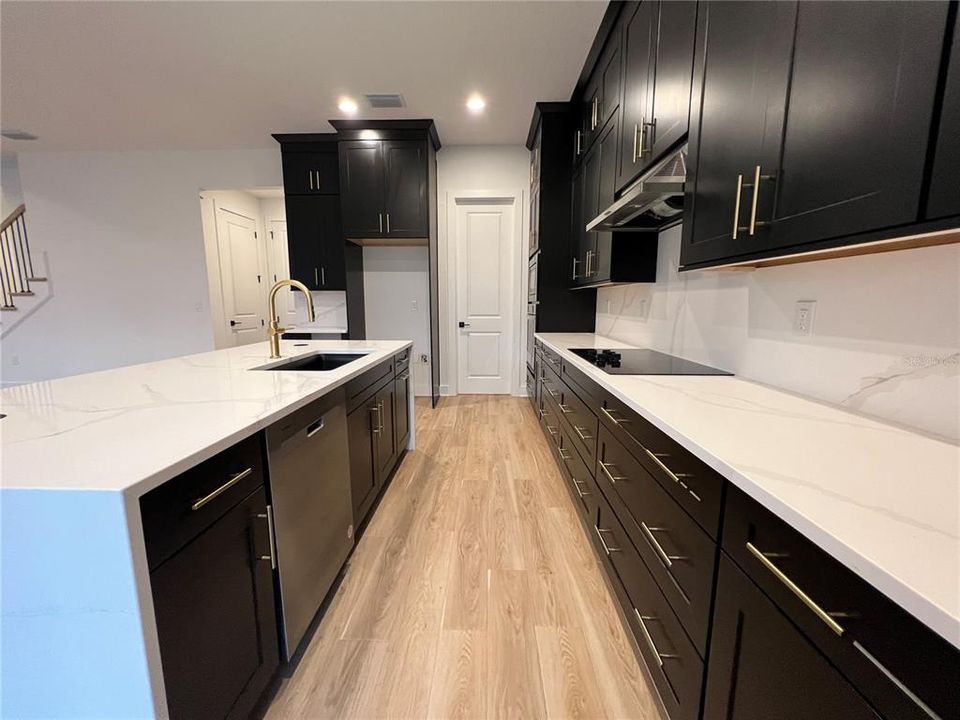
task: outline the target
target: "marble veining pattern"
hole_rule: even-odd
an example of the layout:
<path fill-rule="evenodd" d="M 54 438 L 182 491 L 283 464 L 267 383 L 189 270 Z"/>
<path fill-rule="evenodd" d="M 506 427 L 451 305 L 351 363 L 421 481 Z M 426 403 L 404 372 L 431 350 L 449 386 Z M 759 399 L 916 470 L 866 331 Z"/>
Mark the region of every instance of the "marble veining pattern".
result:
<path fill-rule="evenodd" d="M 408 341 L 281 341 L 284 359 L 318 351 L 370 350 L 370 355 L 344 367 L 327 372 L 250 370 L 270 362 L 267 342 L 9 388 L 0 391 L 0 411 L 8 416 L 0 422 L 2 487 L 83 490 L 119 490 L 137 496 L 324 394 L 412 343 Z"/>
<path fill-rule="evenodd" d="M 959 648 L 960 644 L 960 448 L 956 444 L 896 426 L 832 405 L 736 377 L 609 375 L 566 350 L 575 347 L 630 347 L 599 335 L 545 333 L 536 336 L 711 467 Z"/>

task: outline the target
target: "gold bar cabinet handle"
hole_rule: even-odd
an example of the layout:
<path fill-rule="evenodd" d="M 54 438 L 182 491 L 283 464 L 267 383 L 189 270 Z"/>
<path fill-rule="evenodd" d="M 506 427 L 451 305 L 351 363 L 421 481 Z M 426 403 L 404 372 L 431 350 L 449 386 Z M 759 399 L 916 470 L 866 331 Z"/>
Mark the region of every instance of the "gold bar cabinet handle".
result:
<path fill-rule="evenodd" d="M 838 636 L 844 636 L 844 628 L 839 624 L 784 573 L 758 548 L 748 541 L 746 547 L 769 571 L 814 613 L 823 622 Z"/>
<path fill-rule="evenodd" d="M 739 223 L 740 217 L 740 208 L 743 183 L 743 175 L 739 173 L 737 181 L 736 197 L 733 222 L 732 239 L 736 240 L 738 236 Z"/>
<path fill-rule="evenodd" d="M 253 468 L 248 468 L 230 477 L 227 482 L 217 488 L 207 495 L 196 500 L 191 506 L 192 511 L 197 511 L 230 488 L 241 480 L 253 473 Z"/>
<path fill-rule="evenodd" d="M 757 165 L 755 168 L 755 172 L 752 193 L 752 206 L 749 229 L 749 235 L 752 236 L 755 234 L 759 188 L 761 176 L 761 166 Z"/>

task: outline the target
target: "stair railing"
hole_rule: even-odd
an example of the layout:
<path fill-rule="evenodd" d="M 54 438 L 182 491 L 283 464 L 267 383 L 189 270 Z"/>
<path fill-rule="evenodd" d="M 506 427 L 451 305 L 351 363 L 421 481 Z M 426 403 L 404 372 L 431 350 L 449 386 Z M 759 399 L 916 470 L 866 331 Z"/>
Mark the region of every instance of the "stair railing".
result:
<path fill-rule="evenodd" d="M 17 309 L 13 299 L 20 296 L 34 296 L 29 283 L 36 282 L 45 282 L 47 278 L 36 276 L 30 249 L 25 218 L 25 205 L 21 204 L 0 224 L 0 292 L 2 304 L 0 310 L 7 311 Z"/>

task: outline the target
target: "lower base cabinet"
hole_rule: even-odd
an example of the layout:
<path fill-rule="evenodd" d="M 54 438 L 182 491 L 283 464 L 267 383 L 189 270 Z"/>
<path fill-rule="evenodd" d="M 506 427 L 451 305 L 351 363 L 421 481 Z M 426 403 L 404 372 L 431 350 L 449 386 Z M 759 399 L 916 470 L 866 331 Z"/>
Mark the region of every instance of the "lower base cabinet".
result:
<path fill-rule="evenodd" d="M 858 692 L 731 560 L 722 556 L 720 567 L 711 651 L 708 673 L 704 717 L 731 720 L 754 720 L 760 718 L 783 720 L 876 720 L 881 718 Z"/>
<path fill-rule="evenodd" d="M 409 349 L 394 358 L 370 370 L 352 381 L 348 387 L 348 427 L 351 486 L 355 529 L 360 527 L 404 452 L 409 440 L 410 430 L 409 403 L 410 379 L 408 362 Z"/>
<path fill-rule="evenodd" d="M 151 583 L 169 715 L 170 719 L 223 718 L 247 718 L 280 663 L 265 490 L 262 486 L 233 507 L 179 551 L 152 571 Z"/>

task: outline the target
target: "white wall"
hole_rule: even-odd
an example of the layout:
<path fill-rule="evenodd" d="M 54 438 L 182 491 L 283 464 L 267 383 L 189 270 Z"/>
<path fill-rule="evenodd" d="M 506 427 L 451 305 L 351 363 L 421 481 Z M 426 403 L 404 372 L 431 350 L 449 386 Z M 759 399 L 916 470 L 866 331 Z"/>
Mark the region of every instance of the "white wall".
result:
<path fill-rule="evenodd" d="M 596 332 L 619 340 L 651 347 L 729 370 L 741 376 L 952 439 L 960 439 L 960 245 L 903 251 L 740 272 L 677 272 L 681 234 L 679 226 L 660 234 L 657 284 L 614 287 L 598 291 Z M 796 301 L 814 299 L 817 303 L 812 337 L 799 336 L 792 331 Z"/>
<path fill-rule="evenodd" d="M 430 354 L 429 319 L 429 249 L 425 247 L 364 247 L 363 252 L 366 338 L 374 340 L 413 340 L 411 365 L 414 393 L 419 396 L 431 395 L 429 362 L 419 362 L 420 353 Z"/>
<path fill-rule="evenodd" d="M 18 162 L 15 155 L 0 156 L 0 220 L 4 219 L 17 207 L 23 202 L 21 185 Z"/>
<path fill-rule="evenodd" d="M 101 152 L 22 152 L 18 157 L 21 182 L 27 207 L 32 249 L 48 252 L 51 300 L 3 339 L 2 378 L 4 383 L 44 379 L 213 349 L 198 193 L 203 188 L 281 186 L 280 154 L 276 149 L 227 151 Z"/>
<path fill-rule="evenodd" d="M 519 209 L 522 214 L 521 233 L 517 240 L 516 256 L 520 259 L 526 246 L 526 230 L 529 226 L 529 153 L 523 145 L 511 146 L 454 146 L 442 148 L 437 156 L 438 167 L 439 251 L 439 311 L 441 355 L 440 380 L 442 394 L 456 394 L 457 368 L 455 277 L 449 245 L 447 214 L 448 198 L 458 191 L 478 191 L 482 190 L 505 191 L 520 193 Z M 524 263 L 518 270 L 520 291 L 516 311 L 516 332 L 519 336 L 518 352 L 516 360 L 517 388 L 524 389 L 523 360 L 526 267 Z"/>

